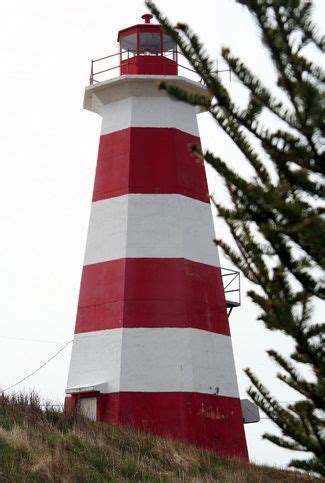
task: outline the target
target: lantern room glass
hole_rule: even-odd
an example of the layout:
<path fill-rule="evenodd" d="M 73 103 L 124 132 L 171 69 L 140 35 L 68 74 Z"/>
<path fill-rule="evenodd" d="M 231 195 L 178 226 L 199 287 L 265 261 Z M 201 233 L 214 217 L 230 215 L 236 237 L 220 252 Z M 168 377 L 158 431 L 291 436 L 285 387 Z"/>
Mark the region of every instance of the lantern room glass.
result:
<path fill-rule="evenodd" d="M 137 50 L 137 36 L 136 34 L 132 34 L 122 38 L 121 43 L 121 48 L 124 50 Z"/>
<path fill-rule="evenodd" d="M 168 58 L 173 59 L 171 60 L 177 61 L 176 48 L 176 44 L 175 42 L 169 35 L 163 34 L 163 55 Z"/>
<path fill-rule="evenodd" d="M 158 32 L 141 32 L 135 33 L 122 37 L 120 43 L 122 58 L 125 58 L 123 53 L 128 53 L 127 58 L 132 57 L 135 55 L 162 55 L 174 61 L 177 61 L 176 46 L 175 42 L 169 35 Z"/>
<path fill-rule="evenodd" d="M 121 40 L 121 53 L 122 55 L 124 51 L 128 53 L 128 57 L 132 57 L 137 54 L 138 50 L 137 39 L 137 35 L 136 33 L 123 37 Z"/>
<path fill-rule="evenodd" d="M 157 55 L 161 54 L 161 34 L 158 32 L 140 32 L 139 37 L 139 50 L 140 54 L 145 55 Z"/>

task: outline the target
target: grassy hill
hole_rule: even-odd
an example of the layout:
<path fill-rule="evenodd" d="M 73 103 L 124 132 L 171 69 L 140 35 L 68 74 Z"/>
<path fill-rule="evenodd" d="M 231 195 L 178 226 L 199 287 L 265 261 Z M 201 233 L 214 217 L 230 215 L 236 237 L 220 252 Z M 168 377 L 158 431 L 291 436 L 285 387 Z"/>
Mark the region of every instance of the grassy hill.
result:
<path fill-rule="evenodd" d="M 77 414 L 67 414 L 48 408 L 41 408 L 37 396 L 0 397 L 0 482 L 125 482 L 129 481 L 150 482 L 253 482 L 290 482 L 313 481 L 313 479 L 296 473 L 278 470 L 269 467 L 247 464 L 241 461 L 222 459 L 211 453 L 174 441 L 139 433 L 128 428 L 117 428 L 90 421 Z"/>

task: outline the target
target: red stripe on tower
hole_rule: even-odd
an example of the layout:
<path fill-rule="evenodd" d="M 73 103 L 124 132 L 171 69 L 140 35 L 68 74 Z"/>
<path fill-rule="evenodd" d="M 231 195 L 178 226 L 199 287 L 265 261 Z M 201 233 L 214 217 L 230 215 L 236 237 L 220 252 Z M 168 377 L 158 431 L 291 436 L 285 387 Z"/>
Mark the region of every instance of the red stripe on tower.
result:
<path fill-rule="evenodd" d="M 200 138 L 174 128 L 155 128 L 134 127 L 101 136 L 100 140 L 93 199 L 95 201 L 130 193 L 158 193 L 162 194 L 175 193 L 191 197 L 209 203 L 208 189 L 204 170 L 201 161 L 191 153 L 191 145 L 200 145 Z"/>
<path fill-rule="evenodd" d="M 75 333 L 123 327 L 191 327 L 227 335 L 230 335 L 222 284 L 220 268 L 199 263 L 184 259 L 142 258 L 126 258 L 84 266 L 80 291 L 76 328 Z"/>
<path fill-rule="evenodd" d="M 145 431 L 151 431 L 163 436 L 169 436 L 171 424 L 173 428 L 173 436 L 185 441 L 210 449 L 217 449 L 220 454 L 226 456 L 244 456 L 242 434 L 242 422 L 238 419 L 234 421 L 233 414 L 241 411 L 239 399 L 212 395 L 186 392 L 179 393 L 175 392 L 164 393 L 163 398 L 160 393 L 143 393 L 122 392 L 111 394 L 103 394 L 98 397 L 98 419 L 113 424 L 119 424 L 119 411 L 121 405 L 129 409 L 125 416 L 125 424 L 134 425 Z M 157 411 L 160 415 L 157 421 Z M 146 419 L 142 416 L 146 414 Z M 213 423 L 217 420 L 218 424 Z"/>
<path fill-rule="evenodd" d="M 102 126 L 86 251 L 82 276 L 75 333 L 67 389 L 67 405 L 78 404 L 96 419 L 115 424 L 128 424 L 162 435 L 167 435 L 215 450 L 221 454 L 248 458 L 225 300 L 217 248 L 213 244 L 214 230 L 204 165 L 191 154 L 191 144 L 200 144 L 195 107 L 173 100 L 156 87 L 164 79 L 197 94 L 207 93 L 201 85 L 177 75 L 177 62 L 164 54 L 165 50 L 172 53 L 172 40 L 162 32 L 160 26 L 149 23 L 120 31 L 121 50 L 127 48 L 138 52 L 120 65 L 123 76 L 86 87 L 85 108 L 102 115 Z M 151 45 L 144 45 L 143 31 L 150 31 Z M 160 52 L 150 55 L 157 44 Z M 137 44 L 131 49 L 133 40 Z"/>

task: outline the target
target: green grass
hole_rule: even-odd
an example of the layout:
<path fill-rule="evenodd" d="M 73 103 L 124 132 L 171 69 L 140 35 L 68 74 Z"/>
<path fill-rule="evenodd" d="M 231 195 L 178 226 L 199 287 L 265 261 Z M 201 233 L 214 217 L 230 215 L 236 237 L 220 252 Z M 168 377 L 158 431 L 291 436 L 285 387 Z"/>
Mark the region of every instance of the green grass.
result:
<path fill-rule="evenodd" d="M 118 482 L 239 482 L 288 482 L 313 481 L 313 479 L 296 473 L 246 463 L 240 460 L 218 458 L 215 454 L 169 439 L 164 439 L 138 432 L 129 428 L 119 428 L 87 420 L 78 413 L 56 411 L 50 408 L 41 409 L 38 397 L 32 394 L 28 396 L 0 397 L 0 482 Z"/>

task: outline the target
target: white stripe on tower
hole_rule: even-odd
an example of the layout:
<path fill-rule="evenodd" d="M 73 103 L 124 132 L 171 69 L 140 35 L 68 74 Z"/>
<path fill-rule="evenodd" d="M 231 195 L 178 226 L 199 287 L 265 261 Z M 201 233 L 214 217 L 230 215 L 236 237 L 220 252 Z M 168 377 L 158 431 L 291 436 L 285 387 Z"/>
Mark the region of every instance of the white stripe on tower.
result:
<path fill-rule="evenodd" d="M 238 393 L 235 370 L 230 337 L 201 330 L 186 328 L 127 328 L 76 334 L 75 338 L 68 384 L 69 387 L 90 386 L 96 384 L 106 385 L 105 392 L 110 393 L 121 391 L 156 392 L 193 392 L 230 397 L 238 397 Z"/>
<path fill-rule="evenodd" d="M 214 236 L 211 209 L 209 204 L 187 197 L 179 195 L 135 194 L 130 194 L 94 202 L 92 206 L 84 265 L 88 265 L 123 258 L 182 258 L 219 267 L 218 252 L 213 242 Z"/>
<path fill-rule="evenodd" d="M 199 136 L 198 128 L 195 115 L 195 108 L 187 104 L 179 102 L 168 97 L 141 97 L 131 96 L 103 106 L 101 113 L 103 117 L 101 131 L 101 135 L 107 134 L 132 127 L 159 128 L 174 128 L 195 136 Z"/>

